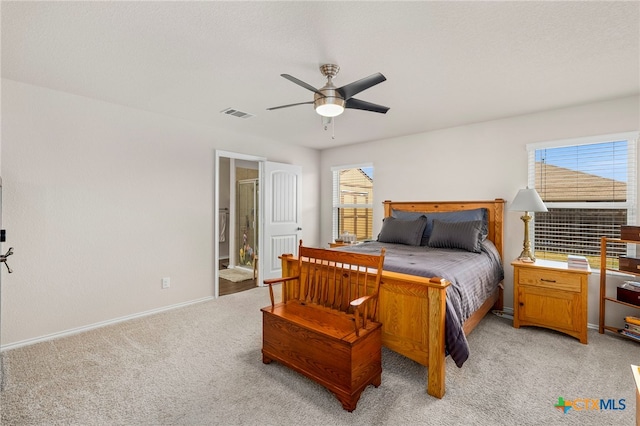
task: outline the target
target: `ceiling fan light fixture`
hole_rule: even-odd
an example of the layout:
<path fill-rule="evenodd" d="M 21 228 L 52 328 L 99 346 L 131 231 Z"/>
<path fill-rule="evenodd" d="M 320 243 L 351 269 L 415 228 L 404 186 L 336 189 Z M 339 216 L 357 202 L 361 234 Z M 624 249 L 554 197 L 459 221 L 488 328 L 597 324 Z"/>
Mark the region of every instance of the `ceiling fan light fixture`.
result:
<path fill-rule="evenodd" d="M 344 109 L 345 101 L 342 99 L 334 97 L 325 97 L 323 98 L 317 98 L 314 103 L 314 107 L 316 112 L 321 116 L 326 117 L 335 117 L 343 113 Z"/>
<path fill-rule="evenodd" d="M 324 117 L 336 117 L 344 112 L 344 108 L 341 105 L 325 104 L 324 105 L 320 105 L 316 107 L 316 112 L 320 115 Z"/>

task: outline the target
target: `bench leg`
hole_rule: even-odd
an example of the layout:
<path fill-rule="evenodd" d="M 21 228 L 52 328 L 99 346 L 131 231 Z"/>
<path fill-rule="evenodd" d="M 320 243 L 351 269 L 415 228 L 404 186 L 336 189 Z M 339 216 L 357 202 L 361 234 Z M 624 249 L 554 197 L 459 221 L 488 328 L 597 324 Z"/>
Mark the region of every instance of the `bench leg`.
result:
<path fill-rule="evenodd" d="M 377 388 L 378 387 L 381 385 L 381 374 L 378 374 L 375 379 L 371 382 L 372 385 Z"/>
<path fill-rule="evenodd" d="M 349 411 L 347 412 L 352 412 L 356 409 L 357 403 L 358 402 L 362 392 L 358 392 L 357 394 L 349 396 L 342 396 L 342 397 L 336 394 L 335 394 L 342 406 L 344 410 Z"/>
<path fill-rule="evenodd" d="M 352 395 L 340 395 L 334 392 L 334 394 L 340 402 L 344 410 L 349 412 L 353 412 L 356 408 L 358 402 L 362 393 L 369 385 L 365 385 L 360 391 Z M 377 388 L 381 385 L 381 374 L 379 374 L 368 383 Z"/>

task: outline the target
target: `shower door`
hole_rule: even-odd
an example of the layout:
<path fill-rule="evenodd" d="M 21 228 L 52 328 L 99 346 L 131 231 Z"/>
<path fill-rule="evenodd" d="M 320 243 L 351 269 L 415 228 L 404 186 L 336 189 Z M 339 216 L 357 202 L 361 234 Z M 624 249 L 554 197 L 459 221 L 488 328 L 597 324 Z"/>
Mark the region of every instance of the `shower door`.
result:
<path fill-rule="evenodd" d="M 257 255 L 259 229 L 258 228 L 258 198 L 259 194 L 258 189 L 258 179 L 245 179 L 237 181 L 236 214 L 236 242 L 237 252 L 236 265 L 253 268 L 254 260 Z"/>

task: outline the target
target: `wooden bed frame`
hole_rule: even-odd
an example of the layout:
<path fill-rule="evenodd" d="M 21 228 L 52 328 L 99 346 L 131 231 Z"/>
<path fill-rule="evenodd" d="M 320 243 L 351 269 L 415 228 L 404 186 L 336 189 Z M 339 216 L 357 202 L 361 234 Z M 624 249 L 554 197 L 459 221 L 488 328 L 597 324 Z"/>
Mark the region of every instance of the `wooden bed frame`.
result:
<path fill-rule="evenodd" d="M 379 295 L 378 321 L 382 323 L 382 345 L 421 364 L 428 368 L 427 393 L 441 399 L 445 393 L 445 323 L 446 287 L 451 284 L 445 280 L 439 280 L 392 272 L 384 270 Z M 486 208 L 489 214 L 489 228 L 488 239 L 492 241 L 503 259 L 503 219 L 505 201 L 501 199 L 486 201 L 402 202 L 384 201 L 384 217 L 390 216 L 393 210 L 425 212 L 444 212 Z M 467 336 L 485 315 L 493 309 L 503 310 L 503 287 L 501 282 L 494 294 L 464 323 L 464 331 Z M 297 260 L 293 255 L 282 255 L 283 277 L 296 276 Z"/>

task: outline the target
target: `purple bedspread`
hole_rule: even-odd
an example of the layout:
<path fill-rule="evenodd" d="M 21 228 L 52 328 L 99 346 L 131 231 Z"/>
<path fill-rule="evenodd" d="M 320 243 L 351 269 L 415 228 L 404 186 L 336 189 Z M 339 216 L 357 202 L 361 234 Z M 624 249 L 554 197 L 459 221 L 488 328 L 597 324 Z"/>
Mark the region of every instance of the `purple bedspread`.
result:
<path fill-rule="evenodd" d="M 484 240 L 481 253 L 476 253 L 455 249 L 439 249 L 422 246 L 410 246 L 399 244 L 381 243 L 373 241 L 355 245 L 336 248 L 338 250 L 375 254 L 379 254 L 382 247 L 386 249 L 384 269 L 390 271 L 425 277 L 441 277 L 451 282 L 447 290 L 445 326 L 445 338 L 446 350 L 459 368 L 469 357 L 469 347 L 463 331 L 463 324 L 486 300 L 495 290 L 504 277 L 504 271 L 498 251 L 491 241 Z"/>

